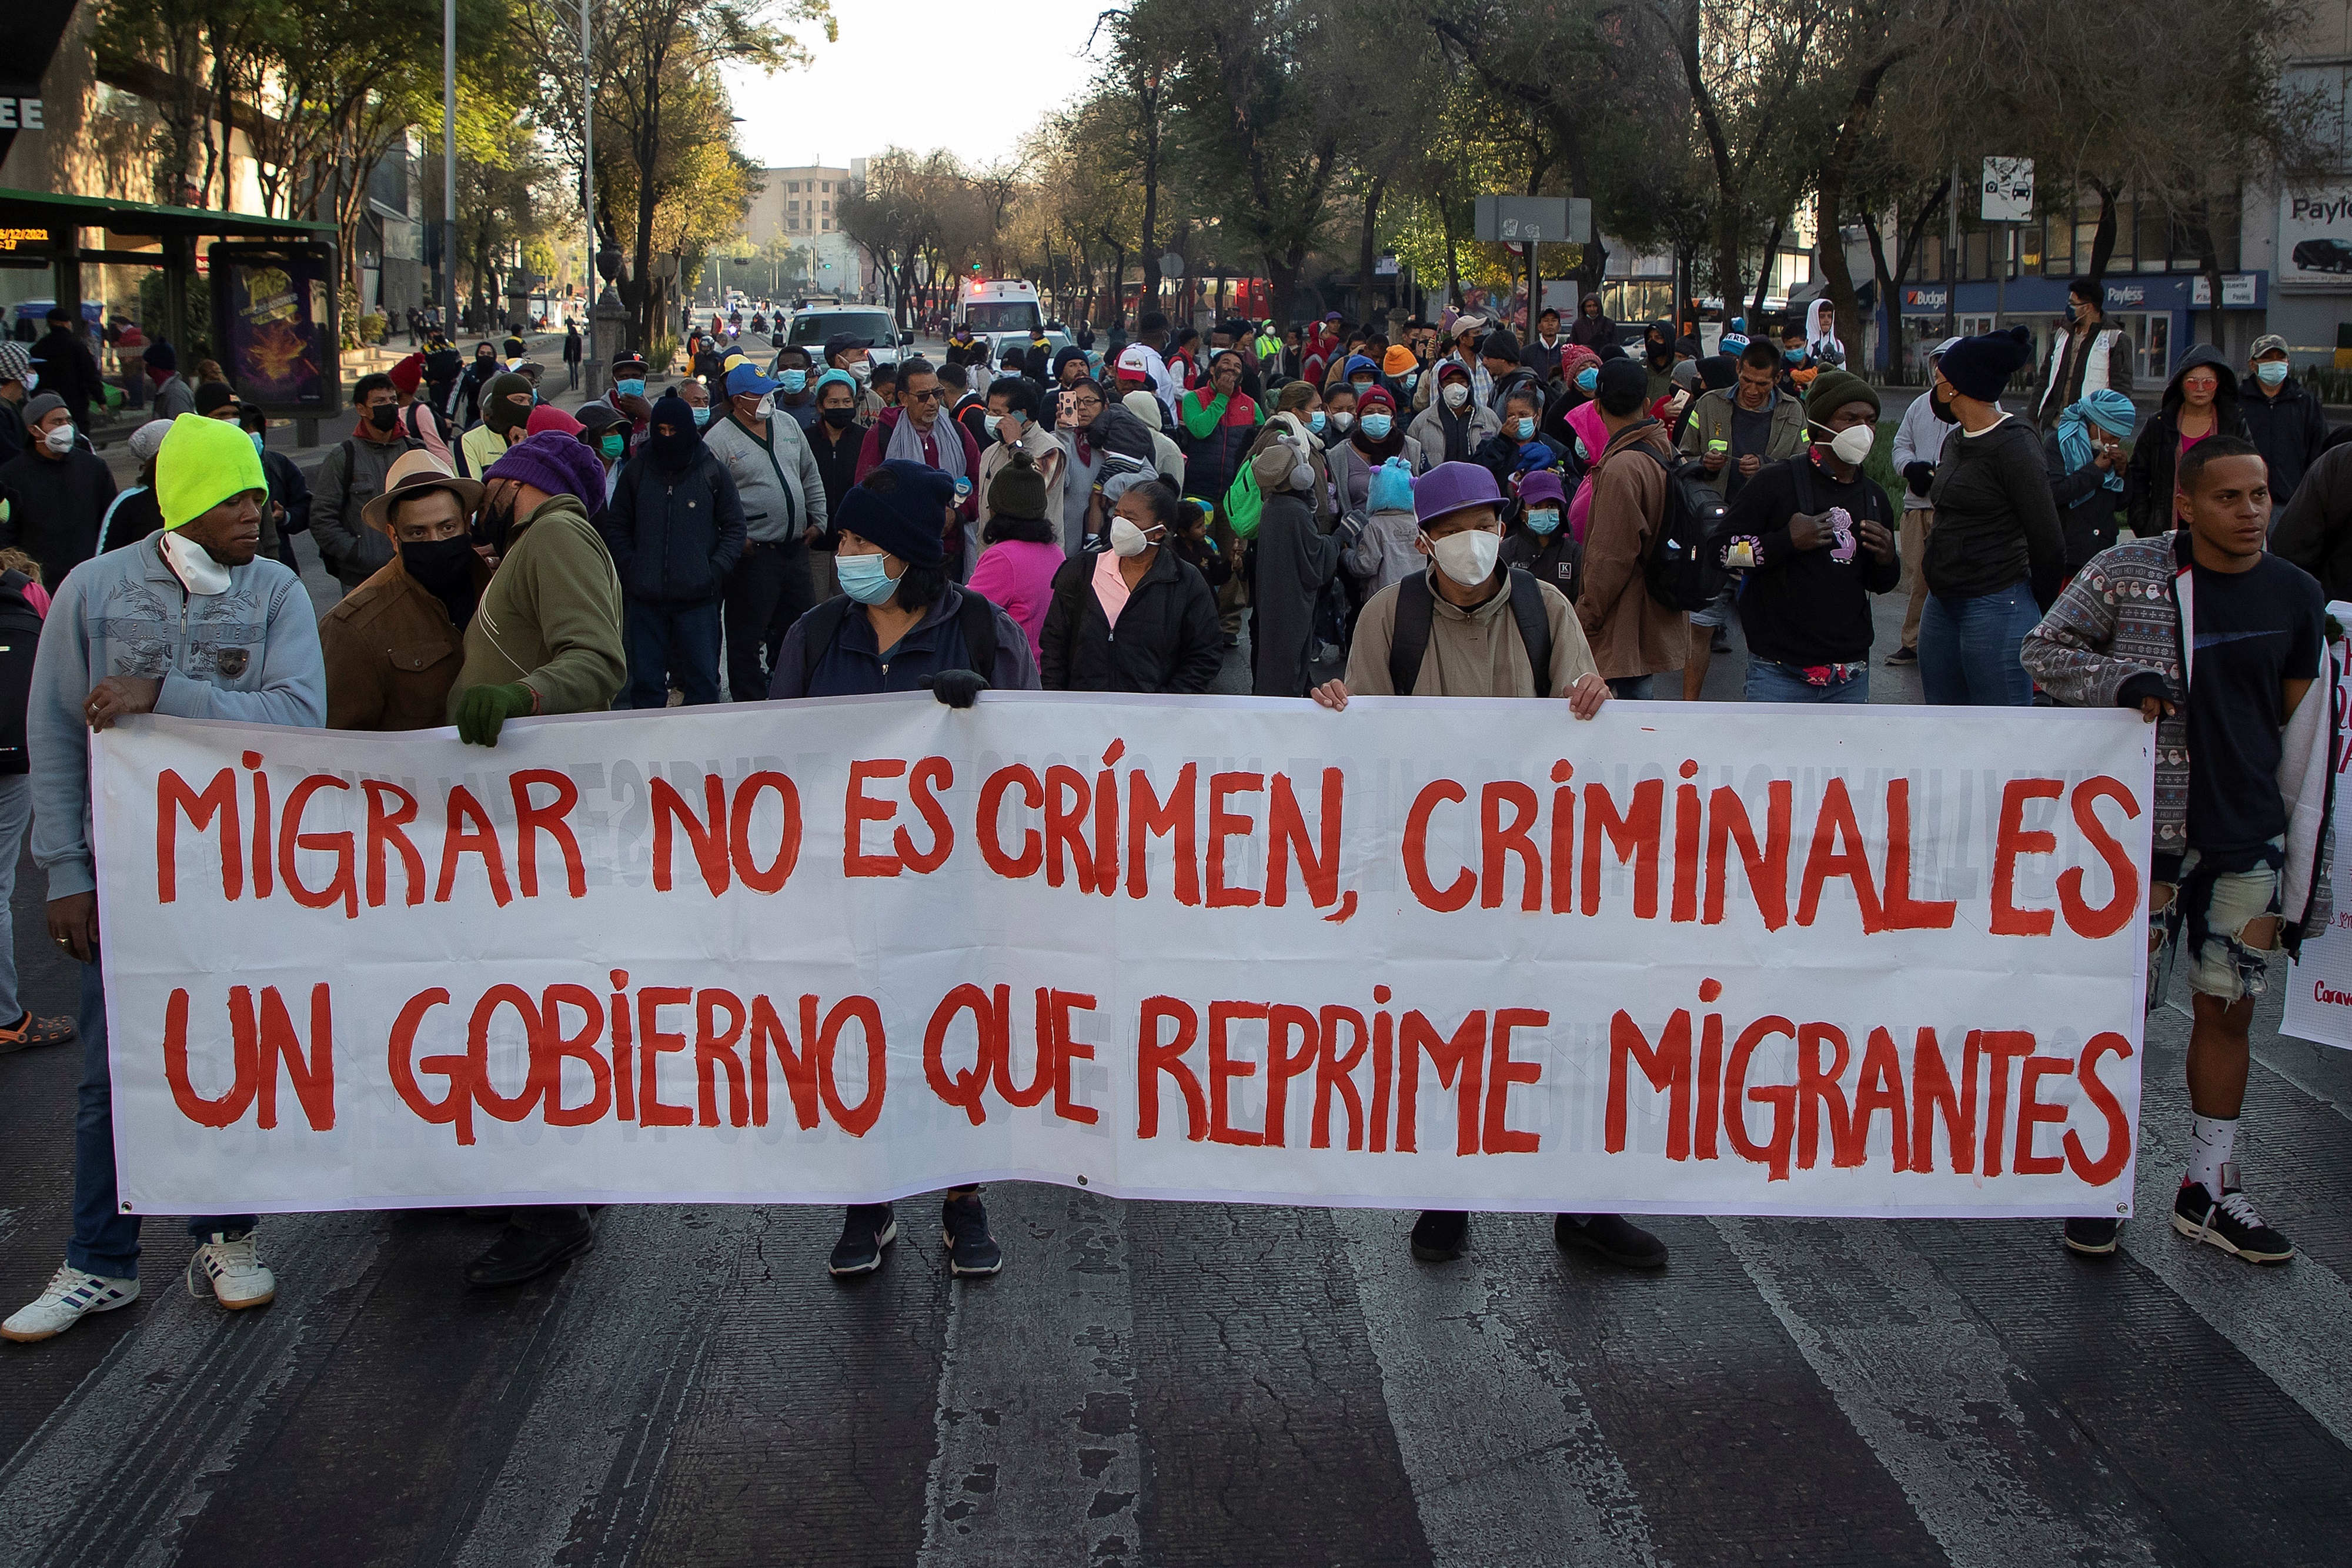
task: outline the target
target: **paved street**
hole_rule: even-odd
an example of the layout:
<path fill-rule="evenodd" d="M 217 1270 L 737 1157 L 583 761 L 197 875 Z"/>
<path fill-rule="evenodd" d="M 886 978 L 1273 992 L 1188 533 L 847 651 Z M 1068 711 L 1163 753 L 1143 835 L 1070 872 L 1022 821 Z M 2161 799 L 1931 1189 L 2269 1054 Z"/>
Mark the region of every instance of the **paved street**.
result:
<path fill-rule="evenodd" d="M 2182 1013 L 2152 1019 L 2137 1219 L 2113 1261 L 2067 1256 L 2053 1222 L 1660 1220 L 1673 1262 L 1648 1277 L 1557 1251 L 1541 1217 L 1481 1218 L 1460 1263 L 1412 1262 L 1405 1214 L 1115 1202 L 1045 1186 L 998 1186 L 989 1196 L 1008 1267 L 993 1281 L 950 1284 L 923 1198 L 901 1205 L 906 1235 L 879 1276 L 845 1288 L 824 1274 L 836 1212 L 783 1207 L 609 1208 L 593 1254 L 512 1293 L 469 1294 L 457 1275 L 496 1227 L 450 1212 L 272 1218 L 261 1232 L 281 1289 L 268 1310 L 231 1316 L 181 1285 L 190 1244 L 172 1222 L 148 1227 L 144 1299 L 46 1344 L 0 1347 L 0 1564 L 1099 1564 L 2346 1563 L 2352 1548 L 2352 1055 L 2279 1038 L 2276 989 L 2259 1009 L 2242 1157 L 2262 1207 L 2304 1249 L 2291 1266 L 2259 1271 L 2173 1235 L 2164 1221 L 2186 1140 Z M 68 1227 L 71 1107 L 79 1047 L 0 1056 L 0 1300 L 28 1301 L 55 1267 Z M 26 862 L 14 906 L 30 1004 L 70 1011 L 78 979 L 38 936 L 42 891 Z M 1916 701 L 1916 679 L 1880 668 L 1880 700 Z M 1721 658 L 1710 691 L 1732 695 L 1738 660 Z M 1880 604 L 1883 648 L 1900 607 Z"/>

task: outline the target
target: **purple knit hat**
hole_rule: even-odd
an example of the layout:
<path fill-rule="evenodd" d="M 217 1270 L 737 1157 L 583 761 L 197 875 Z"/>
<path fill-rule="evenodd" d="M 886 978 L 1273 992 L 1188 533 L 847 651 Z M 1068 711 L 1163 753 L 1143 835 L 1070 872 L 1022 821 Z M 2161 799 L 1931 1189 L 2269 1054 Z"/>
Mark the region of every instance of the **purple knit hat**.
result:
<path fill-rule="evenodd" d="M 484 474 L 484 479 L 508 479 L 526 484 L 551 495 L 568 494 L 579 499 L 591 515 L 603 507 L 604 497 L 604 472 L 598 457 L 576 439 L 554 431 L 544 431 L 509 446 Z"/>
<path fill-rule="evenodd" d="M 1449 461 L 1436 465 L 1412 482 L 1416 519 L 1423 528 L 1454 512 L 1481 506 L 1499 508 L 1502 497 L 1492 472 L 1481 465 L 1460 461 Z"/>

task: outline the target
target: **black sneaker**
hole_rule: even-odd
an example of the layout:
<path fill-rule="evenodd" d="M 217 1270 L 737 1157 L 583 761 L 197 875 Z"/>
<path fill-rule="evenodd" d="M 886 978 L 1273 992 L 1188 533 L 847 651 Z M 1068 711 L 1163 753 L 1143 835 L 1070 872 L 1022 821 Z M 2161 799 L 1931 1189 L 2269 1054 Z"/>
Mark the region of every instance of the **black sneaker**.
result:
<path fill-rule="evenodd" d="M 828 1272 L 836 1279 L 870 1273 L 880 1267 L 883 1249 L 898 1238 L 893 1206 L 887 1203 L 852 1206 L 846 1211 L 843 1230 L 828 1260 Z"/>
<path fill-rule="evenodd" d="M 1885 661 L 1885 664 L 1892 666 L 1912 664 L 1916 664 L 1918 656 L 1915 648 L 1909 647 L 1899 647 L 1887 656 Z"/>
<path fill-rule="evenodd" d="M 1418 1260 L 1436 1262 L 1458 1260 L 1466 1247 L 1468 1214 L 1463 1211 L 1424 1211 L 1418 1218 L 1411 1233 L 1410 1254 Z"/>
<path fill-rule="evenodd" d="M 2113 1255 L 2118 1249 L 2120 1220 L 2115 1218 L 2074 1217 L 2065 1220 L 2063 1236 L 2063 1244 L 2069 1250 L 2084 1256 L 2103 1257 Z"/>
<path fill-rule="evenodd" d="M 1660 1239 L 1617 1215 L 1559 1215 L 1555 1219 L 1555 1241 L 1561 1249 L 1585 1249 L 1623 1267 L 1643 1269 L 1663 1267 L 1668 1260 L 1668 1249 Z"/>
<path fill-rule="evenodd" d="M 942 1206 L 942 1242 L 949 1251 L 951 1276 L 992 1276 L 1002 1270 L 1003 1251 L 989 1231 L 984 1206 L 976 1194 L 947 1200 Z"/>
<path fill-rule="evenodd" d="M 2217 1203 L 2202 1184 L 2184 1180 L 2177 1197 L 2172 1218 L 2173 1228 L 2182 1235 L 2217 1246 L 2229 1254 L 2255 1264 L 2288 1261 L 2294 1254 L 2293 1244 L 2263 1219 L 2238 1185 L 2236 1166 L 2226 1163 L 2221 1169 L 2221 1196 Z"/>

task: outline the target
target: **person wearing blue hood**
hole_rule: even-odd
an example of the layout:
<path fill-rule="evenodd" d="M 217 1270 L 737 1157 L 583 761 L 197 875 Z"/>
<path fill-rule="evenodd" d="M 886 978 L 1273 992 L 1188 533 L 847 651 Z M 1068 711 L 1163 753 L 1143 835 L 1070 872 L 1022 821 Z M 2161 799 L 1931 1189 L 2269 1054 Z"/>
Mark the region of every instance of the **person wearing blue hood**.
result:
<path fill-rule="evenodd" d="M 624 625 L 629 675 L 625 706 L 633 708 L 664 708 L 674 678 L 689 706 L 718 702 L 722 599 L 729 576 L 746 548 L 747 526 L 740 495 L 725 464 L 707 449 L 687 402 L 671 392 L 654 402 L 650 434 L 640 452 L 623 470 L 611 502 L 595 518 L 624 590 Z"/>
<path fill-rule="evenodd" d="M 2134 535 L 2142 538 L 2174 530 L 2182 513 L 2176 479 L 2179 459 L 2197 443 L 2216 434 L 2251 440 L 2252 435 L 2240 410 L 2238 379 L 2223 354 L 2210 346 L 2198 345 L 2185 353 L 2166 386 L 2161 403 L 2135 443 L 2126 477 L 2125 504 Z"/>
<path fill-rule="evenodd" d="M 2123 444 L 2137 421 L 2137 410 L 2126 393 L 2110 388 L 2095 390 L 2064 409 L 2044 441 L 2045 462 L 2065 538 L 2065 570 L 2069 580 L 2095 556 L 2116 542 L 2125 485 Z"/>

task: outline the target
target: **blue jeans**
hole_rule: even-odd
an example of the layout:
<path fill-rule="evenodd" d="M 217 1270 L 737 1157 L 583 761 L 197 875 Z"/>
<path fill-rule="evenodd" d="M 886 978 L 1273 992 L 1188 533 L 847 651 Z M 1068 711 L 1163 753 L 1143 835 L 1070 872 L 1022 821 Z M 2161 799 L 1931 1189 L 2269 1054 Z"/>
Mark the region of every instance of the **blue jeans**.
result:
<path fill-rule="evenodd" d="M 13 892 L 18 860 L 31 816 L 31 779 L 29 774 L 0 776 L 0 912 L 13 908 Z M 18 998 L 18 977 L 11 927 L 8 941 L 0 942 L 0 1028 L 14 1023 L 25 1010 Z"/>
<path fill-rule="evenodd" d="M 625 634 L 628 668 L 627 706 L 637 709 L 666 707 L 672 676 L 688 706 L 718 703 L 722 614 L 719 602 L 683 608 L 653 605 L 629 599 L 625 604 Z"/>
<path fill-rule="evenodd" d="M 1646 700 L 1652 697 L 1654 676 L 1646 674 L 1639 677 L 1611 678 L 1607 680 L 1612 697 L 1622 700 Z"/>
<path fill-rule="evenodd" d="M 1751 653 L 1746 674 L 1743 700 L 1750 702 L 1826 704 L 1868 704 L 1869 673 L 1865 658 L 1848 679 L 1820 687 L 1806 681 L 1798 666 L 1759 658 Z"/>
<path fill-rule="evenodd" d="M 2021 643 L 2042 617 L 2027 584 L 2021 581 L 1993 593 L 1957 600 L 1930 592 L 1921 621 L 1916 652 L 1927 704 L 1942 706 L 2032 706 L 2032 683 L 2021 660 Z"/>
<path fill-rule="evenodd" d="M 67 1262 L 79 1269 L 111 1279 L 136 1278 L 142 1217 L 121 1213 L 117 1193 L 110 1080 L 101 965 L 94 961 L 84 967 L 79 1027 L 84 1055 L 75 1127 L 73 1232 L 67 1249 Z M 189 1235 L 200 1240 L 220 1231 L 233 1238 L 252 1230 L 258 1221 L 252 1216 L 191 1218 L 187 1222 Z"/>

